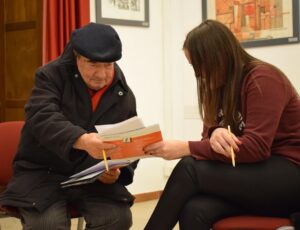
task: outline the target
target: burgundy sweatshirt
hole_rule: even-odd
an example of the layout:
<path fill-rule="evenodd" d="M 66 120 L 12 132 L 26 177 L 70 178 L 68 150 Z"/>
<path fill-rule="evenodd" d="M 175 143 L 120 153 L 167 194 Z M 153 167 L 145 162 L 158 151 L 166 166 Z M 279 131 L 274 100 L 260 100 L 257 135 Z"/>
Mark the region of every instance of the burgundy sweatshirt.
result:
<path fill-rule="evenodd" d="M 249 72 L 243 83 L 241 91 L 241 111 L 243 127 L 243 134 L 238 138 L 243 143 L 239 146 L 240 151 L 236 153 L 236 162 L 245 163 L 256 162 L 268 159 L 272 155 L 280 155 L 300 164 L 300 99 L 293 87 L 288 80 L 272 67 L 267 65 L 259 65 Z M 201 141 L 189 141 L 189 146 L 192 156 L 197 159 L 218 160 L 230 163 L 230 159 L 213 151 L 210 146 L 208 134 L 208 128 L 204 126 Z"/>

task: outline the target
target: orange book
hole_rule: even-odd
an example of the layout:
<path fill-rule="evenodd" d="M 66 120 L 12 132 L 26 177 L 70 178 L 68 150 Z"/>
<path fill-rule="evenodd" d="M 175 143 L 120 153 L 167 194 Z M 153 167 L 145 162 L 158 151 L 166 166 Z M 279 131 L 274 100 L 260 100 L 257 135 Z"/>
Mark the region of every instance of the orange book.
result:
<path fill-rule="evenodd" d="M 103 141 L 114 144 L 120 147 L 120 151 L 110 157 L 113 159 L 120 159 L 137 158 L 141 158 L 146 157 L 149 155 L 145 155 L 143 149 L 145 146 L 158 142 L 162 140 L 162 136 L 161 131 L 160 131 L 158 126 L 156 127 L 150 127 L 138 130 L 132 132 L 128 132 L 123 134 L 119 134 L 114 136 L 106 137 L 107 136 L 102 137 Z"/>
<path fill-rule="evenodd" d="M 127 120 L 120 123 L 115 124 L 107 126 L 96 126 L 97 129 L 100 136 L 103 141 L 108 143 L 112 143 L 120 147 L 120 151 L 113 155 L 111 155 L 111 159 L 126 159 L 141 158 L 148 157 L 148 155 L 145 155 L 143 150 L 145 146 L 161 141 L 162 141 L 162 134 L 159 125 L 157 124 L 145 127 L 141 119 L 137 117 L 132 118 Z"/>

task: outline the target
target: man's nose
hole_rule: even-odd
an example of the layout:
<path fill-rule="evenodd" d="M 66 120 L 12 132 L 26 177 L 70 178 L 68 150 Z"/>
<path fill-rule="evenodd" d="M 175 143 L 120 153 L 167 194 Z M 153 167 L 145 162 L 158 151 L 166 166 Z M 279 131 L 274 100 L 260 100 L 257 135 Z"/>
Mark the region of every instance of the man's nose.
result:
<path fill-rule="evenodd" d="M 97 77 L 101 77 L 105 76 L 105 68 L 101 67 L 100 67 L 96 68 L 96 69 L 94 73 L 94 75 L 99 76 Z"/>

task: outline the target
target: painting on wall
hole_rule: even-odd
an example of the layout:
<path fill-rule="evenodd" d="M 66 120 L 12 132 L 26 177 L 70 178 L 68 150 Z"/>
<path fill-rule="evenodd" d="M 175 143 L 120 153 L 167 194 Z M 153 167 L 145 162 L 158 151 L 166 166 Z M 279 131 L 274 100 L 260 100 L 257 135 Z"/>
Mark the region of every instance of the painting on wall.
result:
<path fill-rule="evenodd" d="M 284 44 L 295 43 L 299 42 L 299 0 L 202 0 L 202 10 L 203 20 L 208 19 L 215 19 L 225 24 L 235 35 L 244 47 L 252 47 Z"/>
<path fill-rule="evenodd" d="M 149 0 L 96 0 L 96 22 L 100 23 L 109 24 L 123 25 L 132 26 L 136 26 L 149 27 Z"/>

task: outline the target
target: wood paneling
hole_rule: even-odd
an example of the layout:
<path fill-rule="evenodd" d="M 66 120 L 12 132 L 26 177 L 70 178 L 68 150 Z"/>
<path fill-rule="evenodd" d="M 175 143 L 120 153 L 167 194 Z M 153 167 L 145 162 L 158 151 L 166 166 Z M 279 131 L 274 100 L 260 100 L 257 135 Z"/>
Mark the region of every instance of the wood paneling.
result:
<path fill-rule="evenodd" d="M 16 22 L 33 21 L 40 20 L 39 15 L 39 11 L 42 11 L 42 8 L 40 8 L 40 2 L 42 2 L 42 0 L 4 0 L 5 2 L 5 13 L 6 11 L 5 18 L 5 22 L 7 23 Z"/>
<path fill-rule="evenodd" d="M 39 56 L 35 55 L 39 52 L 40 47 L 37 46 L 39 37 L 36 36 L 36 30 L 32 30 L 23 30 L 11 31 L 6 33 L 6 40 L 8 41 L 6 44 L 6 58 L 7 62 L 6 67 L 6 75 L 5 79 L 6 83 L 6 99 L 27 99 L 32 89 L 33 83 L 35 70 L 40 64 Z"/>
<path fill-rule="evenodd" d="M 34 81 L 34 76 L 36 68 L 41 65 L 42 61 L 42 0 L 0 0 L 1 8 L 0 7 L 1 25 L 0 24 L 1 39 L 0 50 L 3 54 L 3 60 L 0 59 L 1 96 L 0 97 L 2 108 L 0 116 L 0 121 L 13 120 L 22 120 L 24 117 L 24 106 L 31 92 Z"/>
<path fill-rule="evenodd" d="M 135 203 L 140 202 L 148 201 L 150 200 L 159 199 L 159 198 L 161 195 L 162 191 L 156 191 L 152 192 L 144 193 L 140 194 L 136 194 L 134 195 L 135 197 L 135 201 L 134 201 Z"/>
<path fill-rule="evenodd" d="M 25 22 L 21 22 L 11 23 L 7 23 L 5 26 L 5 30 L 6 32 L 10 31 L 21 30 L 31 29 L 35 29 L 37 28 L 36 23 L 35 21 L 29 21 Z"/>
<path fill-rule="evenodd" d="M 5 89 L 4 79 L 5 73 L 5 62 L 4 55 L 5 57 L 4 49 L 5 51 L 4 40 L 4 27 L 5 29 L 4 22 L 4 0 L 0 0 L 0 122 L 4 120 L 5 114 L 4 116 L 4 112 L 5 104 L 4 106 L 5 93 L 4 89 Z"/>
<path fill-rule="evenodd" d="M 5 119 L 6 117 L 5 121 L 9 121 L 22 120 L 24 119 L 24 108 L 22 107 L 23 108 L 18 108 L 14 109 L 6 108 L 5 111 Z"/>

